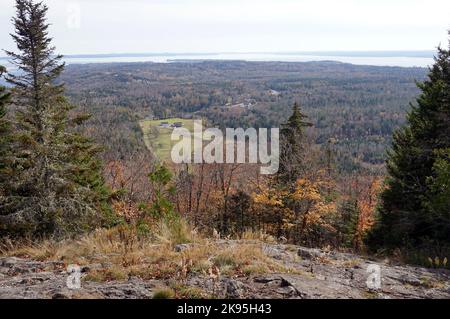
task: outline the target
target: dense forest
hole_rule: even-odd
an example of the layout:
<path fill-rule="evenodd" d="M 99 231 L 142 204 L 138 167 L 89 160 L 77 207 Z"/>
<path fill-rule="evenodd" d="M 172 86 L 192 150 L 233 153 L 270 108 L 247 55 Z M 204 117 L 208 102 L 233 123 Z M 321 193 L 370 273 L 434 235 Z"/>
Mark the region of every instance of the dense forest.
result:
<path fill-rule="evenodd" d="M 18 51 L 6 53 L 20 72 L 6 72 L 5 77 L 10 86 L 0 90 L 0 235 L 3 244 L 18 241 L 75 238 L 107 229 L 106 242 L 119 241 L 126 251 L 139 242 L 140 247 L 166 236 L 171 245 L 188 242 L 199 234 L 208 238 L 244 238 L 253 236 L 305 246 L 397 255 L 409 262 L 446 267 L 450 249 L 450 158 L 450 54 L 448 49 L 440 48 L 431 69 L 358 66 L 332 62 L 310 63 L 196 61 L 162 64 L 142 63 L 65 66 L 52 44 L 46 17 L 48 8 L 44 4 L 29 0 L 17 0 L 13 39 Z M 160 162 L 146 149 L 138 121 L 147 118 L 205 118 L 210 125 L 221 127 L 281 127 L 280 171 L 272 176 L 261 176 L 257 164 L 212 164 L 178 165 Z M 123 262 L 120 266 L 130 272 L 132 264 Z M 214 263 L 209 270 L 213 275 L 220 265 Z"/>
<path fill-rule="evenodd" d="M 210 61 L 194 61 L 163 64 L 149 63 L 69 65 L 62 77 L 67 86 L 67 92 L 74 102 L 87 107 L 97 120 L 106 124 L 112 121 L 114 125 L 121 125 L 119 130 L 108 130 L 107 136 L 116 131 L 123 135 L 130 134 L 128 138 L 134 140 L 137 129 L 136 118 L 201 117 L 208 119 L 210 124 L 225 127 L 278 127 L 287 120 L 294 101 L 299 101 L 315 126 L 310 135 L 316 144 L 326 146 L 330 139 L 334 140 L 333 146 L 340 169 L 349 172 L 364 168 L 379 170 L 385 160 L 386 149 L 390 145 L 392 132 L 404 123 L 406 110 L 419 91 L 414 82 L 423 80 L 427 69 L 415 68 L 357 66 L 334 62 L 291 63 L 275 62 Z M 112 145 L 124 145 L 115 141 Z M 124 137 L 114 136 L 119 140 Z"/>

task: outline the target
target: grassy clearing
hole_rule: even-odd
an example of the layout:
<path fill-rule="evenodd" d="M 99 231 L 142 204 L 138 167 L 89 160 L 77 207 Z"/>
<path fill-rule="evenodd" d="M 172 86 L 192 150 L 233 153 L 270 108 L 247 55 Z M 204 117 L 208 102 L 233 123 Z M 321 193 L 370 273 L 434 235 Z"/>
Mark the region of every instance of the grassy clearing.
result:
<path fill-rule="evenodd" d="M 11 242 L 3 244 L 0 250 L 0 255 L 21 257 L 44 261 L 63 261 L 67 264 L 77 264 L 81 266 L 89 266 L 90 270 L 83 280 L 97 282 L 124 280 L 130 276 L 135 276 L 147 280 L 153 279 L 170 280 L 174 279 L 182 283 L 191 274 L 210 276 L 212 272 L 219 276 L 248 276 L 252 274 L 277 273 L 295 273 L 294 269 L 289 269 L 279 262 L 265 255 L 263 251 L 263 243 L 258 241 L 220 242 L 202 238 L 197 235 L 186 225 L 175 230 L 166 225 L 157 225 L 153 236 L 139 238 L 134 227 L 128 226 L 121 226 L 110 230 L 102 229 L 76 240 L 68 240 L 60 242 L 49 240 L 38 243 L 29 242 L 19 245 Z M 175 251 L 175 246 L 181 242 L 189 243 L 188 248 L 180 252 Z M 179 295 L 202 294 L 197 291 L 186 291 L 182 289 L 175 289 Z"/>
<path fill-rule="evenodd" d="M 152 151 L 157 157 L 163 161 L 169 160 L 171 152 L 173 146 L 176 142 L 171 142 L 171 136 L 174 128 L 167 128 L 159 126 L 162 122 L 166 122 L 170 125 L 179 122 L 183 123 L 183 128 L 188 129 L 192 134 L 194 130 L 194 120 L 190 119 L 172 118 L 173 119 L 157 120 L 146 120 L 140 121 L 140 126 L 143 132 L 144 137 L 144 141 L 148 149 Z"/>

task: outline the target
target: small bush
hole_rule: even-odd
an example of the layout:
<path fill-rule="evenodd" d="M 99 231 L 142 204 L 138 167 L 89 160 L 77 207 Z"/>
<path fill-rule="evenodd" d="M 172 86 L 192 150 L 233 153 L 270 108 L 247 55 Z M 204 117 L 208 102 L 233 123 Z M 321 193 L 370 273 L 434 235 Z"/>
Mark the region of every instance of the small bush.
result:
<path fill-rule="evenodd" d="M 175 285 L 173 288 L 175 291 L 177 297 L 183 299 L 198 299 L 205 299 L 210 298 L 209 294 L 208 294 L 201 289 L 200 288 L 181 285 Z"/>
<path fill-rule="evenodd" d="M 127 275 L 126 271 L 122 268 L 118 267 L 112 267 L 114 268 L 95 271 L 94 271 L 88 274 L 84 279 L 84 281 L 99 282 L 121 281 L 126 280 L 128 276 Z"/>
<path fill-rule="evenodd" d="M 176 294 L 174 290 L 170 288 L 164 288 L 156 290 L 153 296 L 153 299 L 174 299 Z"/>
<path fill-rule="evenodd" d="M 180 218 L 178 218 L 168 221 L 163 219 L 159 224 L 159 228 L 157 236 L 161 242 L 169 244 L 173 246 L 180 244 L 191 243 L 195 239 L 189 226 L 185 221 Z"/>
<path fill-rule="evenodd" d="M 397 250 L 395 254 L 397 258 L 406 263 L 417 265 L 428 268 L 443 269 L 450 269 L 450 246 L 430 241 L 431 242 L 425 242 L 418 247 L 411 247 Z"/>
<path fill-rule="evenodd" d="M 230 255 L 223 254 L 219 255 L 214 258 L 213 257 L 213 262 L 217 267 L 222 268 L 229 266 L 235 266 L 236 264 L 236 260 Z"/>

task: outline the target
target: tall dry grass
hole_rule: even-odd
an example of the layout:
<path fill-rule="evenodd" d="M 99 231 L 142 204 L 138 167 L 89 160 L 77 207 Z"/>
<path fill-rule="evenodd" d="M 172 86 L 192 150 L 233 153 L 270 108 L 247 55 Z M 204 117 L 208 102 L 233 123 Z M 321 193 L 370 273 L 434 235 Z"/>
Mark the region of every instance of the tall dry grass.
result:
<path fill-rule="evenodd" d="M 267 239 L 261 234 L 246 234 L 249 240 L 233 241 L 212 240 L 204 238 L 191 229 L 187 223 L 181 221 L 175 224 L 160 223 L 146 236 L 139 235 L 138 227 L 124 225 L 111 229 L 100 229 L 78 239 L 61 241 L 45 240 L 39 242 L 27 241 L 20 242 L 4 241 L 0 247 L 0 255 L 7 256 L 13 256 L 42 261 L 62 261 L 67 264 L 75 264 L 91 268 L 84 280 L 93 281 L 101 281 L 124 280 L 131 276 L 135 276 L 145 279 L 175 279 L 182 281 L 192 274 L 210 276 L 215 269 L 222 275 L 240 275 L 245 276 L 255 273 L 294 272 L 277 261 L 265 255 L 263 251 L 263 243 L 257 239 Z M 183 250 L 177 252 L 175 248 L 179 244 L 186 244 Z"/>

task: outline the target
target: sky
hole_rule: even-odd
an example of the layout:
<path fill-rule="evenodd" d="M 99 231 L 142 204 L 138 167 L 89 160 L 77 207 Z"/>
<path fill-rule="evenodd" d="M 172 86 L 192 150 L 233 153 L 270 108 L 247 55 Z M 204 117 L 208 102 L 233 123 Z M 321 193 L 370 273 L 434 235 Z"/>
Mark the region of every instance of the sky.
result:
<path fill-rule="evenodd" d="M 268 52 L 332 51 L 413 50 L 434 50 L 440 44 L 447 47 L 448 39 L 447 31 L 450 27 L 450 1 L 446 0 L 43 0 L 49 7 L 49 21 L 52 25 L 50 33 L 59 52 L 65 54 L 141 53 Z M 15 48 L 8 34 L 13 31 L 10 18 L 14 15 L 14 0 L 0 0 L 0 48 L 9 50 Z"/>

